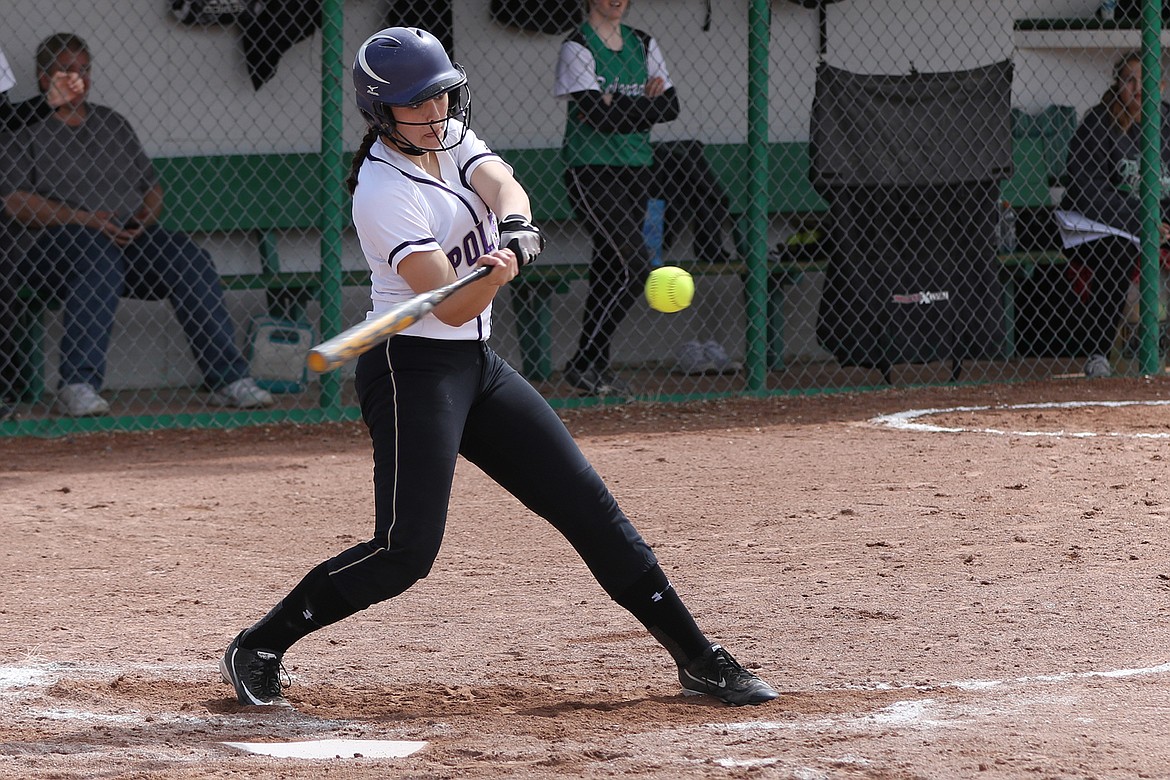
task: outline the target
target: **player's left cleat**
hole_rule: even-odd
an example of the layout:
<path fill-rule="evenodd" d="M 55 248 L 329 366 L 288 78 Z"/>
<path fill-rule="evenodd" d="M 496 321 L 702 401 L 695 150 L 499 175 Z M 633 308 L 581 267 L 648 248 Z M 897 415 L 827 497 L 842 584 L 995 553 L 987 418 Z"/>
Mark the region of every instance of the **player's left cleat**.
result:
<path fill-rule="evenodd" d="M 758 676 L 742 667 L 724 648 L 715 643 L 708 651 L 685 667 L 679 667 L 679 678 L 685 695 L 711 695 L 731 705 L 752 705 L 759 704 L 778 698 L 780 694 Z"/>
<path fill-rule="evenodd" d="M 234 687 L 240 705 L 288 705 L 281 692 L 292 683 L 290 679 L 287 683 L 281 677 L 283 670 L 280 656 L 272 652 L 259 649 L 254 650 L 241 647 L 239 643 L 245 632 L 241 632 L 229 645 L 218 666 L 224 681 Z"/>

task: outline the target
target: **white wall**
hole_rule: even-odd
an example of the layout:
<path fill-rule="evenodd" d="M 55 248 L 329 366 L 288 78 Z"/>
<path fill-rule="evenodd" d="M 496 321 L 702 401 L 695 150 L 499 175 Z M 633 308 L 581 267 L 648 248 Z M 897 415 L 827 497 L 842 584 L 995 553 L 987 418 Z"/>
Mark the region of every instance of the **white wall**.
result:
<path fill-rule="evenodd" d="M 172 20 L 166 0 L 94 0 L 84 3 L 8 0 L 0 43 L 19 79 L 10 96 L 18 99 L 35 93 L 32 59 L 37 42 L 52 32 L 68 30 L 84 36 L 95 52 L 94 100 L 114 107 L 131 118 L 152 155 L 279 151 L 315 151 L 319 146 L 320 34 L 293 47 L 282 59 L 274 79 L 255 92 L 247 79 L 236 27 L 189 28 Z M 1063 50 L 1014 48 L 1011 26 L 1013 17 L 1090 16 L 1097 0 L 846 0 L 828 5 L 827 63 L 859 72 L 900 73 L 973 67 L 1013 56 L 1016 61 L 1015 104 L 1029 111 L 1059 101 L 1084 110 L 1101 95 L 1116 50 L 1084 48 Z M 655 131 L 661 137 L 698 137 L 711 141 L 742 141 L 746 136 L 747 2 L 714 0 L 711 30 L 701 30 L 706 0 L 636 0 L 626 20 L 657 36 L 683 99 L 680 119 Z M 499 148 L 556 146 L 562 134 L 564 107 L 550 95 L 560 36 L 516 32 L 490 21 L 487 0 L 455 0 L 456 59 L 468 69 L 475 97 L 475 127 Z M 773 140 L 805 139 L 817 54 L 816 12 L 792 2 L 773 0 L 770 72 Z M 343 61 L 346 70 L 363 37 L 382 26 L 387 0 L 346 0 Z M 346 110 L 345 133 L 349 148 L 355 146 L 362 130 L 356 112 Z"/>

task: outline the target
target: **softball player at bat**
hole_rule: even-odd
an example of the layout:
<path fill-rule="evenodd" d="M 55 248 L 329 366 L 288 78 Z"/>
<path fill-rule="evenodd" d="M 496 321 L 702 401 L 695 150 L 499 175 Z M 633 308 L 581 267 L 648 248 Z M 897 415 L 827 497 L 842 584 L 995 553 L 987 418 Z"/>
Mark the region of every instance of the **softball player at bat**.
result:
<path fill-rule="evenodd" d="M 353 68 L 357 105 L 369 126 L 349 178 L 355 227 L 372 274 L 373 313 L 467 274 L 478 265 L 492 265 L 491 274 L 453 295 L 411 327 L 359 357 L 355 378 L 362 414 L 373 442 L 375 517 L 373 537 L 317 565 L 268 614 L 229 643 L 219 668 L 243 705 L 282 703 L 282 657 L 303 636 L 403 592 L 429 573 L 442 541 L 457 455 L 473 463 L 567 538 L 608 594 L 637 618 L 676 660 L 684 694 L 709 694 L 732 704 L 756 704 L 776 698 L 778 693 L 703 635 L 641 537 L 546 401 L 489 346 L 492 302 L 497 292 L 542 250 L 543 238 L 530 221 L 529 199 L 506 164 L 469 129 L 470 96 L 464 71 L 450 61 L 438 39 L 421 29 L 391 27 L 373 35 L 360 46 Z"/>

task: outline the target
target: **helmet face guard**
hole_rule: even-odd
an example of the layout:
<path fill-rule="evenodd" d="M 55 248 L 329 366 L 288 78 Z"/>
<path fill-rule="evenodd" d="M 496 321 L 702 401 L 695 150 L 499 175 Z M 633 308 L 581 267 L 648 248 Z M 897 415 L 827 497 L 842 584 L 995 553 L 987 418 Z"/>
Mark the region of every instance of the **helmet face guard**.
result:
<path fill-rule="evenodd" d="M 357 106 L 372 129 L 390 140 L 404 153 L 417 156 L 431 151 L 440 151 L 453 148 L 463 141 L 470 119 L 470 94 L 465 73 L 461 67 L 452 63 L 438 39 L 428 32 L 417 28 L 394 27 L 379 31 L 366 40 L 359 49 L 353 65 L 353 76 Z M 436 147 L 426 148 L 418 147 L 404 138 L 398 128 L 399 122 L 393 115 L 393 107 L 412 107 L 444 95 L 450 95 L 447 115 L 439 122 L 443 123 L 442 141 Z M 461 130 L 456 139 L 448 137 L 446 124 L 451 119 L 458 119 Z M 434 125 L 438 122 L 430 122 L 411 125 Z"/>
<path fill-rule="evenodd" d="M 464 138 L 470 121 L 471 107 L 470 91 L 465 84 L 429 98 L 423 98 L 419 103 L 447 94 L 449 98 L 447 113 L 443 118 L 429 122 L 407 122 L 393 117 L 393 106 L 385 103 L 375 103 L 373 114 L 363 111 L 368 125 L 376 130 L 379 134 L 387 137 L 405 154 L 417 156 L 427 152 L 448 150 L 458 146 Z M 443 139 L 438 145 L 431 147 L 420 147 L 407 140 L 400 131 L 400 127 L 427 127 L 442 124 L 442 131 L 436 134 Z M 452 118 L 459 122 L 459 131 L 456 137 L 452 137 L 448 131 L 448 123 Z"/>

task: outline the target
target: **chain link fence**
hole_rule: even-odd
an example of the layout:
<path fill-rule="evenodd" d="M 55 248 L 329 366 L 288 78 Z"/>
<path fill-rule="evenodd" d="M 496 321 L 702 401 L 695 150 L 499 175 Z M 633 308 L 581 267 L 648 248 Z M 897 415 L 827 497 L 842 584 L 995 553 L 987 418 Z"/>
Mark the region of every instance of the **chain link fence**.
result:
<path fill-rule="evenodd" d="M 1160 45 L 1141 55 L 1140 3 L 1123 3 L 1103 21 L 1096 0 L 640 0 L 614 3 L 578 0 L 106 0 L 80 6 L 12 0 L 0 38 L 0 83 L 9 101 L 2 149 L 5 214 L 0 389 L 15 417 L 0 423 L 0 434 L 58 435 L 72 431 L 356 418 L 349 371 L 315 377 L 303 368 L 310 345 L 365 317 L 369 276 L 353 233 L 341 183 L 365 127 L 353 105 L 349 67 L 360 41 L 385 25 L 420 25 L 434 32 L 469 74 L 472 128 L 513 167 L 549 240 L 545 253 L 496 299 L 493 345 L 557 405 L 924 384 L 1162 371 L 1166 345 L 1166 272 L 1159 254 L 1161 167 L 1141 128 L 1158 103 Z M 640 293 L 646 272 L 663 265 L 686 268 L 695 284 L 692 304 L 673 314 L 653 310 Z M 85 97 L 59 104 L 69 73 L 84 79 Z"/>

